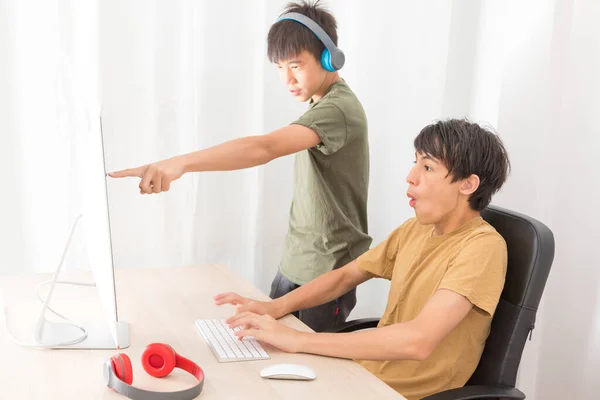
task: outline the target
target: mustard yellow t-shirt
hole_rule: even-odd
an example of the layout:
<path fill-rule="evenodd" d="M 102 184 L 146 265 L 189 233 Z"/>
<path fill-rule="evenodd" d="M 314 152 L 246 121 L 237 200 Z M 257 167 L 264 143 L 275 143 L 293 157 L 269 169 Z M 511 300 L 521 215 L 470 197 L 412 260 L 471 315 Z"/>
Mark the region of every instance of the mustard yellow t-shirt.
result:
<path fill-rule="evenodd" d="M 383 242 L 358 258 L 358 268 L 372 277 L 381 277 L 392 281 L 386 307 L 378 327 L 411 320 L 416 318 L 427 302 L 438 289 L 448 289 L 464 296 L 475 306 L 453 331 L 444 339 L 426 360 L 376 361 L 362 359 L 358 362 L 409 400 L 418 399 L 428 395 L 449 389 L 464 386 L 477 366 L 490 330 L 491 321 L 504 285 L 507 262 L 507 253 L 505 241 L 495 229 L 479 216 L 469 221 L 454 231 L 440 236 L 433 236 L 434 226 L 422 225 L 413 217 L 397 229 Z"/>

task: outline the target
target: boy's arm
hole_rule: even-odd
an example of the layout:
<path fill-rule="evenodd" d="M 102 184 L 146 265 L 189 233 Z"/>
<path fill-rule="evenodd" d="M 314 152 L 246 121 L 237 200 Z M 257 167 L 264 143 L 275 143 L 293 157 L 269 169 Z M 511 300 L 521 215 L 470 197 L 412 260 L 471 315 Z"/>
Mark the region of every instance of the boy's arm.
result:
<path fill-rule="evenodd" d="M 218 171 L 242 169 L 265 164 L 277 158 L 298 152 L 318 145 L 322 141 L 317 134 L 311 129 L 301 125 L 291 124 L 265 135 L 243 137 L 203 150 L 181 156 L 185 167 L 185 172 Z"/>
<path fill-rule="evenodd" d="M 226 142 L 209 148 L 178 156 L 155 163 L 111 173 L 109 175 L 116 178 L 129 177 L 141 177 L 140 188 L 141 193 L 158 193 L 169 190 L 171 182 L 179 178 L 186 172 L 215 171 L 222 171 L 243 169 L 265 164 L 279 157 L 295 153 L 318 145 L 322 141 L 314 130 L 301 125 L 292 124 L 265 135 L 244 137 Z"/>
<path fill-rule="evenodd" d="M 314 307 L 321 305 L 338 298 L 371 278 L 359 269 L 356 259 L 343 267 L 331 271 L 318 277 L 304 285 L 281 297 L 276 300 L 280 302 L 284 315 L 296 311 Z"/>
<path fill-rule="evenodd" d="M 329 272 L 298 288 L 284 296 L 275 300 L 263 302 L 243 297 L 235 293 L 225 293 L 215 296 L 216 305 L 232 304 L 237 306 L 237 314 L 247 311 L 261 315 L 267 314 L 274 318 L 278 318 L 291 312 L 320 305 L 339 297 L 360 284 L 373 277 L 381 277 L 391 280 L 398 244 L 404 233 L 407 223 L 405 223 L 392 232 L 386 240 L 343 267 Z M 231 318 L 228 322 L 235 319 Z"/>
<path fill-rule="evenodd" d="M 231 326 L 243 325 L 246 329 L 235 333 L 238 337 L 251 336 L 287 351 L 309 353 L 342 358 L 380 360 L 424 360 L 432 353 L 440 342 L 459 324 L 473 307 L 472 303 L 465 297 L 450 290 L 439 289 L 427 303 L 419 315 L 413 320 L 375 329 L 348 333 L 316 333 L 298 332 L 265 315 L 260 316 L 252 313 L 243 313 L 235 317 Z"/>
<path fill-rule="evenodd" d="M 357 261 L 355 260 L 342 267 L 329 272 L 318 277 L 304 285 L 281 297 L 267 302 L 256 301 L 242 297 L 235 293 L 225 293 L 215 296 L 216 305 L 231 304 L 238 306 L 238 315 L 248 311 L 259 314 L 267 314 L 274 318 L 278 318 L 292 312 L 321 305 L 337 298 L 369 279 L 367 275 L 358 269 Z M 234 316 L 227 321 L 235 321 Z"/>

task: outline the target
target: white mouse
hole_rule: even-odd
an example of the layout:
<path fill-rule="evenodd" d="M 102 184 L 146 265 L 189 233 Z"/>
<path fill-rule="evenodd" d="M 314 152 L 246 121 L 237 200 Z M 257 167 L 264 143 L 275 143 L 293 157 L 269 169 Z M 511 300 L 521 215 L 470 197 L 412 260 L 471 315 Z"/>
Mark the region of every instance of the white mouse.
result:
<path fill-rule="evenodd" d="M 262 378 L 275 379 L 298 380 L 312 380 L 316 378 L 316 373 L 310 368 L 302 365 L 292 364 L 273 364 L 262 369 L 260 374 Z"/>

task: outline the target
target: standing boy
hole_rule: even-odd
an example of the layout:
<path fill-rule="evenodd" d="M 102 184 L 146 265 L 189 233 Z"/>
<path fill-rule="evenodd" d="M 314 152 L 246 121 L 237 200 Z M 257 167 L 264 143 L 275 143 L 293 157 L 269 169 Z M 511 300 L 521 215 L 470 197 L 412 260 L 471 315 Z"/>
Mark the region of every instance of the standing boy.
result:
<path fill-rule="evenodd" d="M 368 250 L 372 240 L 368 234 L 367 221 L 367 199 L 369 175 L 369 154 L 366 116 L 360 102 L 338 72 L 344 63 L 344 55 L 337 47 L 337 25 L 334 17 L 317 3 L 290 3 L 268 32 L 268 57 L 277 67 L 281 78 L 291 95 L 301 102 L 309 101 L 309 109 L 298 119 L 289 125 L 264 135 L 239 138 L 213 147 L 136 168 L 111 173 L 112 178 L 135 176 L 141 178 L 139 187 L 142 194 L 158 193 L 169 190 L 171 182 L 188 172 L 236 170 L 258 166 L 280 157 L 296 153 L 293 198 L 290 211 L 288 231 L 278 272 L 272 283 L 270 296 L 275 299 L 284 295 L 325 273 L 349 263 Z M 356 293 L 354 289 L 326 303 L 294 312 L 302 321 L 316 331 L 330 329 L 345 321 L 356 302 Z"/>

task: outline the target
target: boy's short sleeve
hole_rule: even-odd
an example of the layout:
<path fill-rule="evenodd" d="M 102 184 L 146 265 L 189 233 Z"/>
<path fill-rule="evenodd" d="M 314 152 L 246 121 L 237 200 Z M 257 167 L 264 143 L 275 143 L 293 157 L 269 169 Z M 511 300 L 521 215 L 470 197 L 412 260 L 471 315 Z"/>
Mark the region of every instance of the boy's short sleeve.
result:
<path fill-rule="evenodd" d="M 393 272 L 396 256 L 400 242 L 404 233 L 404 224 L 392 232 L 388 237 L 388 238 L 375 247 L 367 251 L 357 258 L 357 262 L 359 270 L 366 274 L 371 278 L 378 277 L 390 280 L 392 279 Z"/>
<path fill-rule="evenodd" d="M 507 264 L 507 252 L 506 245 L 502 237 L 497 232 L 490 232 L 481 234 L 469 240 L 465 246 L 449 264 L 448 268 L 440 284 L 439 289 L 448 289 L 466 297 L 472 304 L 489 316 L 493 316 L 504 286 Z"/>
<path fill-rule="evenodd" d="M 315 131 L 322 141 L 315 147 L 326 156 L 334 153 L 344 146 L 347 140 L 347 128 L 345 115 L 335 104 L 329 101 L 317 104 L 308 110 L 297 120 L 292 123 L 305 126 Z"/>

